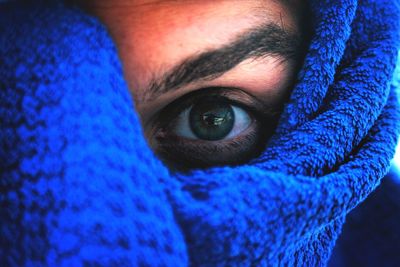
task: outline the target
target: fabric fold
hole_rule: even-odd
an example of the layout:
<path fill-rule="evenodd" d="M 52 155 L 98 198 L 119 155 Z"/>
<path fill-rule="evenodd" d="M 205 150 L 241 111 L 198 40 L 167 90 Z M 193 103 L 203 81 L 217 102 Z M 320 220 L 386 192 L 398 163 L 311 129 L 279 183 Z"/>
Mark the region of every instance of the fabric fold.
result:
<path fill-rule="evenodd" d="M 13 3 L 0 5 L 0 139 L 2 143 L 0 153 L 0 265 L 13 266 L 272 266 L 278 265 L 323 266 L 327 264 L 348 213 L 363 201 L 379 184 L 388 171 L 399 136 L 399 111 L 395 85 L 391 85 L 400 43 L 400 5 L 398 1 L 344 0 L 340 1 L 309 1 L 313 29 L 308 51 L 291 97 L 286 106 L 275 134 L 259 157 L 242 166 L 226 166 L 180 173 L 170 172 L 153 153 L 147 144 L 125 80 L 115 46 L 105 27 L 96 19 L 62 1 L 44 1 L 24 5 Z"/>

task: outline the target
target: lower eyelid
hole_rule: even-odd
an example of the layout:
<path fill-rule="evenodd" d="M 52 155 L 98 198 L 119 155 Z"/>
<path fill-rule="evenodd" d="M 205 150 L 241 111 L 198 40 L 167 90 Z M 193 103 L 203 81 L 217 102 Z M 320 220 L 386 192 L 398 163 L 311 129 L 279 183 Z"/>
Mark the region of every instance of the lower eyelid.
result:
<path fill-rule="evenodd" d="M 257 135 L 258 129 L 255 128 L 257 127 L 248 127 L 246 130 L 242 131 L 242 135 L 231 138 L 227 138 L 215 141 L 206 140 L 198 139 L 199 138 L 194 139 L 168 134 L 162 137 L 164 141 L 165 140 L 174 140 L 172 141 L 176 143 L 183 143 L 180 145 L 185 145 L 202 146 L 206 147 L 207 146 L 215 146 L 227 144 L 231 142 L 234 142 L 238 140 L 246 139 L 246 136 Z"/>
<path fill-rule="evenodd" d="M 172 162 L 174 164 L 181 164 L 184 168 L 213 166 L 223 164 L 237 164 L 245 161 L 258 152 L 262 146 L 259 146 L 260 137 L 255 130 L 247 129 L 246 133 L 237 138 L 219 141 L 209 141 L 188 139 L 179 137 L 164 137 L 159 140 L 159 145 L 156 152 L 165 160 Z"/>

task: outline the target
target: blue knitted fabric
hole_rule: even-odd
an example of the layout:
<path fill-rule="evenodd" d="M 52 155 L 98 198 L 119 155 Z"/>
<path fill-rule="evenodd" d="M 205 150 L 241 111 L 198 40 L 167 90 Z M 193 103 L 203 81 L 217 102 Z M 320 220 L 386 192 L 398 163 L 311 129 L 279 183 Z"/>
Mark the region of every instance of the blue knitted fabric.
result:
<path fill-rule="evenodd" d="M 36 1 L 35 5 L 7 4 L 0 5 L 0 242 L 0 266 L 272 266 L 276 265 L 323 266 L 327 264 L 347 214 L 367 197 L 379 184 L 382 177 L 388 172 L 399 132 L 399 116 L 395 91 L 391 85 L 399 46 L 400 20 L 400 1 L 311 0 L 310 5 L 313 31 L 306 57 L 295 87 L 282 115 L 277 129 L 261 156 L 242 166 L 220 167 L 186 173 L 172 173 L 160 162 L 147 145 L 124 78 L 114 43 L 101 23 L 76 8 L 66 6 L 60 1 Z"/>

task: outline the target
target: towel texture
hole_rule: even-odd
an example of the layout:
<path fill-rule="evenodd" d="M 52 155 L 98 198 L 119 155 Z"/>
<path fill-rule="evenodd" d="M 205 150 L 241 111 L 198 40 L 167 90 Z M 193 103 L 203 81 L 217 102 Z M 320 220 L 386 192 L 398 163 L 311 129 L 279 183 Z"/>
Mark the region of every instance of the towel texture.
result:
<path fill-rule="evenodd" d="M 60 1 L 37 1 L 33 4 L 0 4 L 0 169 L 0 266 L 265 266 L 276 265 L 319 266 L 327 264 L 347 214 L 367 197 L 379 184 L 381 179 L 388 171 L 399 132 L 399 122 L 397 101 L 392 81 L 399 46 L 400 2 L 394 0 L 309 1 L 312 17 L 313 32 L 306 58 L 290 100 L 286 105 L 277 130 L 261 156 L 242 166 L 213 168 L 193 171 L 188 174 L 172 174 L 154 155 L 147 145 L 124 78 L 114 44 L 101 23 L 76 8 L 66 6 Z"/>
<path fill-rule="evenodd" d="M 399 227 L 400 211 L 400 182 L 398 170 L 393 169 L 383 180 L 381 185 L 358 207 L 352 211 L 346 219 L 341 236 L 339 237 L 329 264 L 330 267 L 357 266 L 369 267 L 382 266 L 395 266 L 399 265 L 400 259 L 399 251 L 400 245 L 400 231 Z"/>

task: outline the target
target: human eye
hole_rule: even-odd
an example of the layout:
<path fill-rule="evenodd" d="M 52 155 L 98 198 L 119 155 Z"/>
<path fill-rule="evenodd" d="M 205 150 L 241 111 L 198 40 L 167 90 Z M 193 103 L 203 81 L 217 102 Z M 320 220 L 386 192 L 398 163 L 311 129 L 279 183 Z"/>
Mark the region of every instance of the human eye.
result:
<path fill-rule="evenodd" d="M 174 101 L 158 112 L 152 123 L 150 134 L 150 143 L 156 152 L 169 166 L 177 169 L 200 168 L 222 165 L 231 165 L 243 163 L 262 151 L 267 140 L 275 127 L 279 112 L 267 107 L 259 100 L 242 90 L 235 88 L 214 87 L 197 90 Z"/>

